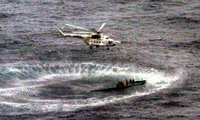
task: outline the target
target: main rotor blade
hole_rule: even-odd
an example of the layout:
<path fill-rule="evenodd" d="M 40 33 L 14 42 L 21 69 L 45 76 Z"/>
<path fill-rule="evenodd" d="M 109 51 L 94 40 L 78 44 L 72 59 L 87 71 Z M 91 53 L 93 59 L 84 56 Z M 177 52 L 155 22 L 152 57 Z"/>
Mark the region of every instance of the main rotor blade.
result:
<path fill-rule="evenodd" d="M 86 29 L 86 28 L 73 25 L 69 24 L 64 24 L 67 26 L 68 26 L 79 29 L 86 30 L 88 31 L 90 29 Z"/>
<path fill-rule="evenodd" d="M 99 29 L 98 28 L 98 32 L 100 32 L 102 30 L 106 23 L 103 23 Z"/>
<path fill-rule="evenodd" d="M 71 32 L 74 33 L 80 34 L 78 33 L 83 34 L 90 34 L 94 32 L 88 32 L 80 31 L 76 31 L 78 32 Z"/>

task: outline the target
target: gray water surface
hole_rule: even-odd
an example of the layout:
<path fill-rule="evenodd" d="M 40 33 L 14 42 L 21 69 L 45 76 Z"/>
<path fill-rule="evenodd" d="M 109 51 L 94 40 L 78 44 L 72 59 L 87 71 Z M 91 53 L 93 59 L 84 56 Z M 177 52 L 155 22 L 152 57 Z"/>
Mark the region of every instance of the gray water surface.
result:
<path fill-rule="evenodd" d="M 200 119 L 200 86 L 199 82 L 200 60 L 200 56 L 199 52 L 200 46 L 200 0 L 194 0 L 104 0 L 100 1 L 96 0 L 91 1 L 85 0 L 70 0 L 66 1 L 62 0 L 33 0 L 4 0 L 0 2 L 0 118 L 3 119 L 143 119 L 157 119 L 161 120 L 166 119 Z M 113 47 L 109 50 L 103 47 L 91 49 L 79 38 L 62 37 L 56 29 L 56 25 L 62 27 L 66 23 L 72 24 L 89 28 L 98 28 L 104 22 L 108 23 L 102 31 L 110 37 L 125 43 Z M 115 84 L 117 80 L 128 79 L 132 78 L 139 80 L 147 80 L 146 85 L 127 89 L 123 91 L 117 91 L 92 93 L 89 91 L 110 84 Z"/>

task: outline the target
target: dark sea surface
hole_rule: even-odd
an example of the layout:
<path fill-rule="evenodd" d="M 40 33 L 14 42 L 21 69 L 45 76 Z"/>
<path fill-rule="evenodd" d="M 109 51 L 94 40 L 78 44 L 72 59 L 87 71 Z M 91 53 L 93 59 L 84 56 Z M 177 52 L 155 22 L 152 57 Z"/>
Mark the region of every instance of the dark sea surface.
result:
<path fill-rule="evenodd" d="M 196 120 L 200 119 L 200 16 L 200 0 L 1 0 L 0 3 L 0 119 L 66 119 L 99 120 L 110 119 L 163 120 L 167 119 L 186 120 Z M 103 22 L 107 23 L 103 31 L 107 35 L 116 40 L 124 42 L 108 50 L 104 47 L 91 49 L 79 38 L 62 37 L 57 30 L 56 25 L 63 27 L 67 23 L 90 28 L 99 28 Z M 99 88 L 105 85 L 115 84 L 117 80 L 131 79 L 140 80 L 146 79 L 147 83 L 143 86 L 133 87 L 121 91 L 99 92 L 90 92 L 91 90 Z"/>

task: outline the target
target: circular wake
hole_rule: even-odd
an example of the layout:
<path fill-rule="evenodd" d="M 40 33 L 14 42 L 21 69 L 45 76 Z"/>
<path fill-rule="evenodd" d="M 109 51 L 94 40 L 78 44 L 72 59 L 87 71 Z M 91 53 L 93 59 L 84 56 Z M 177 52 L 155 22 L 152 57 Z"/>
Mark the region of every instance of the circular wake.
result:
<path fill-rule="evenodd" d="M 36 64 L 32 65 L 28 64 L 20 64 L 2 65 L 0 68 L 0 112 L 2 115 L 11 114 L 33 114 L 50 112 L 57 111 L 57 112 L 70 111 L 89 106 L 96 106 L 103 105 L 118 101 L 125 100 L 138 96 L 147 95 L 169 87 L 174 84 L 180 81 L 182 77 L 183 71 L 179 69 L 179 73 L 167 73 L 153 69 L 141 68 L 133 66 L 125 67 L 127 66 L 105 65 L 90 63 L 83 63 L 73 64 L 75 63 L 67 64 L 59 63 L 57 64 Z M 128 88 L 122 91 L 100 92 L 90 92 L 90 91 L 103 86 L 110 84 L 115 84 L 117 80 L 133 79 L 138 80 L 145 80 L 147 81 L 146 85 L 135 87 Z"/>

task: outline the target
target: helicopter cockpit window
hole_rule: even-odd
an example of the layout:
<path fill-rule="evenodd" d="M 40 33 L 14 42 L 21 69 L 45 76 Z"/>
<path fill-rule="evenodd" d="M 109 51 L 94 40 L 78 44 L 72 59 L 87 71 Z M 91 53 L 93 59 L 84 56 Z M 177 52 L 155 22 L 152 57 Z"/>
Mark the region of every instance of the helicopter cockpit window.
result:
<path fill-rule="evenodd" d="M 100 35 L 92 35 L 92 37 L 90 38 L 95 39 L 99 39 L 100 37 Z"/>

